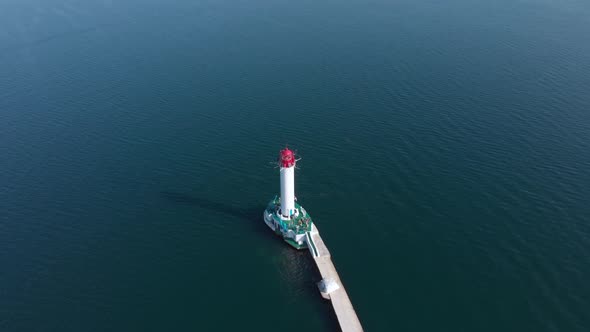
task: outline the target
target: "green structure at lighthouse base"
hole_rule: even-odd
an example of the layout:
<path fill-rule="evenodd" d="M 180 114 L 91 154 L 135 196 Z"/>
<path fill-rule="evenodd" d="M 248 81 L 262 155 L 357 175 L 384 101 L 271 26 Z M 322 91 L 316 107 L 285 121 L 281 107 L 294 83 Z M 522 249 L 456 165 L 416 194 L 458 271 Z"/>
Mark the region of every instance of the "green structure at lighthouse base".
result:
<path fill-rule="evenodd" d="M 280 213 L 280 198 L 276 195 L 269 203 L 265 209 L 263 218 L 266 224 L 289 244 L 296 249 L 307 249 L 307 242 L 306 233 L 311 231 L 312 227 L 312 219 L 304 208 L 295 201 L 295 206 L 296 212 L 290 217 L 283 217 Z"/>

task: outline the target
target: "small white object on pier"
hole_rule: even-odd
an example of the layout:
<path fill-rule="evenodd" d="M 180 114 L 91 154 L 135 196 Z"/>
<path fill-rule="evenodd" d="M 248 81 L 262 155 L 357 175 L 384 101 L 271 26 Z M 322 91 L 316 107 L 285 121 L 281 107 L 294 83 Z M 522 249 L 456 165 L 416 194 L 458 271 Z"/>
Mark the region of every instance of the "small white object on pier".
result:
<path fill-rule="evenodd" d="M 362 327 L 346 291 L 331 260 L 331 256 L 329 251 L 319 234 L 318 230 L 314 224 L 311 232 L 307 233 L 308 246 L 311 253 L 323 279 L 317 284 L 323 297 L 331 300 L 335 312 L 340 326 L 343 332 L 363 332 Z"/>

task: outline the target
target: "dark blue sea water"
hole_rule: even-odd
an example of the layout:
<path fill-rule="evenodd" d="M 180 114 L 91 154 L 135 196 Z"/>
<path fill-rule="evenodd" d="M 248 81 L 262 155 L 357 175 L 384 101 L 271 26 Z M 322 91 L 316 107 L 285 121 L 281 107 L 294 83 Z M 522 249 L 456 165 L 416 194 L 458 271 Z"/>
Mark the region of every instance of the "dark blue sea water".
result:
<path fill-rule="evenodd" d="M 578 0 L 444 1 L 420 0 L 273 1 L 151 0 L 94 1 L 54 0 L 0 0 L 0 331 L 330 331 L 338 329 L 330 304 L 321 298 L 314 284 L 320 278 L 308 253 L 294 251 L 266 228 L 262 221 L 262 208 L 279 190 L 278 172 L 270 163 L 286 143 L 302 156 L 296 176 L 297 197 L 318 225 L 366 331 L 590 331 L 590 3 Z"/>

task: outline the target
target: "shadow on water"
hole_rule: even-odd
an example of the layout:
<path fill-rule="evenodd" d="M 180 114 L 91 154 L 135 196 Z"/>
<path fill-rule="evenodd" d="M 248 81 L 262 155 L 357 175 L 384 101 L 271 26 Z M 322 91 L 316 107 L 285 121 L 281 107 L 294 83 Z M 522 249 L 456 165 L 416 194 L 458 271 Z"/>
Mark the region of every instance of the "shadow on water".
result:
<path fill-rule="evenodd" d="M 207 198 L 194 196 L 188 194 L 168 191 L 163 191 L 159 193 L 166 199 L 175 203 L 189 205 L 219 213 L 230 215 L 237 218 L 259 224 L 263 225 L 262 217 L 265 206 L 261 205 L 257 205 L 250 208 L 239 208 L 223 202 L 214 201 Z"/>
<path fill-rule="evenodd" d="M 207 198 L 195 196 L 184 193 L 165 191 L 161 191 L 160 194 L 166 199 L 174 203 L 188 205 L 218 213 L 222 213 L 245 221 L 252 222 L 254 225 L 253 230 L 258 233 L 271 234 L 273 234 L 266 225 L 263 220 L 263 212 L 266 206 L 262 205 L 256 205 L 249 208 L 239 208 L 223 202 L 214 201 Z M 278 236 L 272 236 L 278 242 L 283 242 L 282 238 Z"/>

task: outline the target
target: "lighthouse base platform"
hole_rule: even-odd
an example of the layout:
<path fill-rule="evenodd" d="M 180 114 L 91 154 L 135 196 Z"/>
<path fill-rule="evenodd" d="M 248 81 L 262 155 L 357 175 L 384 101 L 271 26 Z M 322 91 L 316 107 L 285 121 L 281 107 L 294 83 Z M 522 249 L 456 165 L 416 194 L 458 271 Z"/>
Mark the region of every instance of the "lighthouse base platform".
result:
<path fill-rule="evenodd" d="M 289 217 L 282 216 L 280 212 L 280 198 L 276 196 L 268 204 L 264 212 L 263 218 L 268 227 L 272 229 L 277 234 L 282 237 L 288 244 L 297 249 L 308 249 L 306 233 L 311 232 L 313 223 L 311 218 L 307 212 L 302 206 L 295 202 L 295 213 Z"/>

